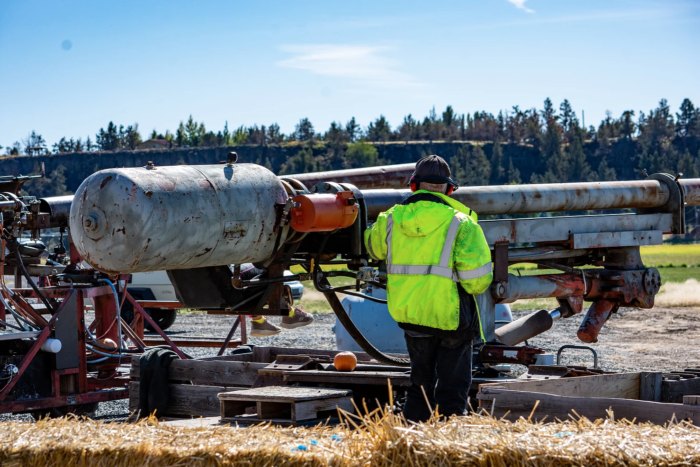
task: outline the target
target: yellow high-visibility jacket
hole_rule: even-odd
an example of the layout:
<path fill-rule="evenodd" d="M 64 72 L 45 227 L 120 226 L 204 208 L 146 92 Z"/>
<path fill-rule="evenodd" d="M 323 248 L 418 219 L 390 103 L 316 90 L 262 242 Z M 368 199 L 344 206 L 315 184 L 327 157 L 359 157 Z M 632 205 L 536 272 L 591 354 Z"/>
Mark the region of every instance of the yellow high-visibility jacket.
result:
<path fill-rule="evenodd" d="M 379 215 L 375 223 L 364 232 L 364 242 L 368 252 L 374 259 L 387 261 L 387 300 L 390 314 L 397 322 L 448 331 L 457 330 L 460 318 L 459 286 L 472 295 L 484 292 L 492 281 L 492 268 L 490 251 L 482 230 L 477 221 L 477 215 L 461 203 L 443 194 L 419 189 L 412 195 L 421 201 L 411 202 L 411 198 L 402 204 L 396 205 Z M 483 338 L 480 318 L 479 327 Z"/>

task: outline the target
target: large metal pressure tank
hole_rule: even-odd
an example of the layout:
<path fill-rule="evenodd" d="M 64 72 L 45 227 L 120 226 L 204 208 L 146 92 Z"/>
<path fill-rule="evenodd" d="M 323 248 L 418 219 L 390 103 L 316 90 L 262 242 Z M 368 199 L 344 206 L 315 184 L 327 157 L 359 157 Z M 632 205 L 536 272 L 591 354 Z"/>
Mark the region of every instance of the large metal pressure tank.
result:
<path fill-rule="evenodd" d="M 90 265 L 103 271 L 125 273 L 203 267 L 235 263 L 258 262 L 268 259 L 273 252 L 279 230 L 276 205 L 286 202 L 287 196 L 279 178 L 264 167 L 252 164 L 174 166 L 112 169 L 102 170 L 88 177 L 77 190 L 70 212 L 70 231 L 77 250 Z M 285 240 L 283 232 L 280 244 Z"/>

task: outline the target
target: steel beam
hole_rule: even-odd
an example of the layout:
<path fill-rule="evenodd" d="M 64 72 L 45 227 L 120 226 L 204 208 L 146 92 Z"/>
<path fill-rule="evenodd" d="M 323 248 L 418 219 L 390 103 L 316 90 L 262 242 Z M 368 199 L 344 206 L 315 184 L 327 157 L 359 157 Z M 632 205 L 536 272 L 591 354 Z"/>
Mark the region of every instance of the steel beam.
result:
<path fill-rule="evenodd" d="M 610 215 L 568 216 L 494 220 L 489 220 L 480 222 L 488 243 L 492 246 L 497 242 L 507 242 L 511 245 L 530 243 L 555 242 L 567 242 L 573 240 L 572 235 L 587 233 L 598 234 L 596 247 L 620 247 L 623 240 L 620 235 L 611 235 L 607 237 L 599 234 L 603 232 L 670 232 L 672 227 L 672 214 L 611 214 Z"/>

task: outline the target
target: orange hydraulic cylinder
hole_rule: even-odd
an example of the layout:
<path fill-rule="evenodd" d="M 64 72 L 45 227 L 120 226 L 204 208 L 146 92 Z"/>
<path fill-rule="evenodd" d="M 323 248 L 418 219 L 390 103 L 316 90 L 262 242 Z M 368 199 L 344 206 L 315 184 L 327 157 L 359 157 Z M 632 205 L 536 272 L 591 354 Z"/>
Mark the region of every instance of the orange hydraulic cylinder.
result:
<path fill-rule="evenodd" d="M 292 208 L 290 225 L 296 232 L 326 232 L 349 227 L 354 223 L 358 213 L 358 206 L 352 192 L 348 191 L 334 194 L 306 194 L 298 195 L 293 198 L 294 207 Z"/>

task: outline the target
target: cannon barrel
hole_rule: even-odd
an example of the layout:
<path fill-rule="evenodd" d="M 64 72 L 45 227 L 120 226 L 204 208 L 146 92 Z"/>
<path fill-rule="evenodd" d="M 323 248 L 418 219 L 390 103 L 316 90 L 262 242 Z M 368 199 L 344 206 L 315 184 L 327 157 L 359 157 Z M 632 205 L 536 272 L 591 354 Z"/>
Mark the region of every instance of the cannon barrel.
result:
<path fill-rule="evenodd" d="M 303 183 L 308 187 L 324 182 L 350 183 L 359 188 L 367 189 L 376 188 L 404 188 L 408 186 L 410 178 L 415 168 L 415 163 L 408 163 L 406 164 L 388 165 L 382 166 L 319 172 L 285 175 L 280 177 L 294 179 Z"/>
<path fill-rule="evenodd" d="M 234 263 L 267 261 L 289 235 L 289 228 L 281 217 L 282 209 L 293 194 L 283 181 L 293 178 L 309 185 L 322 181 L 347 181 L 372 184 L 383 178 L 387 184 L 393 176 L 403 184 L 413 164 L 310 174 L 302 174 L 278 177 L 264 167 L 253 164 L 212 165 L 128 168 L 103 170 L 88 177 L 78 189 L 70 213 L 70 224 L 73 241 L 84 258 L 95 267 L 110 272 L 131 272 L 202 267 Z M 657 176 L 653 179 L 636 181 L 467 187 L 457 190 L 454 196 L 482 215 L 631 208 L 669 212 L 666 207 L 684 196 L 689 204 L 700 203 L 700 179 L 675 181 L 672 176 Z M 367 215 L 370 219 L 409 196 L 409 190 L 361 189 Z M 55 206 L 65 206 L 65 200 Z"/>
<path fill-rule="evenodd" d="M 275 249 L 286 240 L 289 229 L 280 223 L 279 215 L 290 194 L 281 180 L 293 179 L 310 187 L 322 181 L 348 182 L 361 186 L 405 186 L 415 164 L 354 169 L 278 177 L 264 167 L 253 164 L 146 167 L 102 170 L 88 177 L 77 190 L 70 209 L 70 225 L 73 242 L 86 261 L 105 272 L 135 272 L 215 266 L 224 264 L 267 261 Z M 62 214 L 69 203 L 69 197 L 44 200 L 44 209 L 51 213 Z"/>
<path fill-rule="evenodd" d="M 401 164 L 361 168 L 285 175 L 281 177 L 300 181 L 309 188 L 318 183 L 331 181 L 339 183 L 350 183 L 359 188 L 367 189 L 376 188 L 403 188 L 408 186 L 408 181 L 415 168 L 415 163 Z M 49 214 L 51 221 L 51 227 L 67 226 L 72 202 L 74 195 L 64 195 L 62 196 L 46 197 L 41 199 L 41 212 Z"/>
<path fill-rule="evenodd" d="M 631 208 L 642 209 L 653 209 L 665 206 L 671 198 L 672 190 L 667 183 L 657 180 L 594 182 L 464 187 L 455 191 L 452 196 L 481 215 L 520 214 L 548 212 L 598 210 Z M 375 217 L 381 212 L 402 201 L 410 195 L 410 190 L 375 189 L 363 191 L 369 217 Z M 679 179 L 679 183 L 687 205 L 700 205 L 700 179 Z"/>

